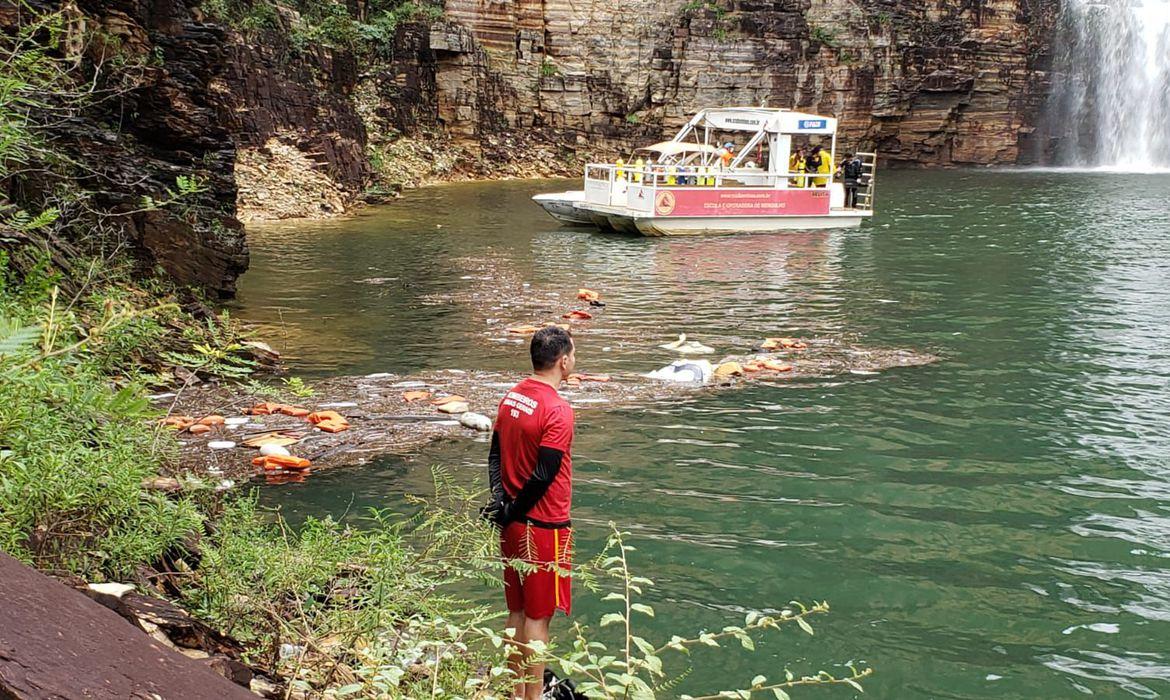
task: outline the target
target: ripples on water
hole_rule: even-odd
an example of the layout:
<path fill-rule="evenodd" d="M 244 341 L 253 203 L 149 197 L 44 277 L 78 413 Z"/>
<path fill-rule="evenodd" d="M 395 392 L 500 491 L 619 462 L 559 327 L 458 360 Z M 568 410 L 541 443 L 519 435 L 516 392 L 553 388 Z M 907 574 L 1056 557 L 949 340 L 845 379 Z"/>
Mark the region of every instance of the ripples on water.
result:
<path fill-rule="evenodd" d="M 243 279 L 240 315 L 261 323 L 306 375 L 477 366 L 524 371 L 523 346 L 486 343 L 474 308 L 419 303 L 420 297 L 476 284 L 465 259 L 490 260 L 538 287 L 598 287 L 612 303 L 578 341 L 581 367 L 592 371 L 649 370 L 672 359 L 654 346 L 683 331 L 722 352 L 738 351 L 767 334 L 846 336 L 862 343 L 930 349 L 945 359 L 935 366 L 750 389 L 623 413 L 581 412 L 575 449 L 576 515 L 583 556 L 599 547 L 611 518 L 634 533 L 643 570 L 656 580 L 657 633 L 721 626 L 745 610 L 825 597 L 835 608 L 813 639 L 788 633 L 762 645 L 754 656 L 699 656 L 694 679 L 717 681 L 773 672 L 778 661 L 804 672 L 855 659 L 879 670 L 869 687 L 875 697 L 989 697 L 1154 696 L 1170 692 L 1170 235 L 1167 178 L 1050 173 L 890 173 L 882 180 L 876 222 L 858 231 L 657 241 L 555 227 L 526 198 L 546 183 L 464 185 L 413 192 L 393 207 L 342 222 L 254 230 L 254 269 Z M 440 445 L 424 457 L 317 475 L 305 485 L 268 490 L 265 497 L 300 515 L 399 503 L 402 490 L 427 491 L 426 464 L 440 461 L 480 473 L 485 445 L 462 442 Z M 582 597 L 580 614 L 595 617 L 601 604 Z"/>

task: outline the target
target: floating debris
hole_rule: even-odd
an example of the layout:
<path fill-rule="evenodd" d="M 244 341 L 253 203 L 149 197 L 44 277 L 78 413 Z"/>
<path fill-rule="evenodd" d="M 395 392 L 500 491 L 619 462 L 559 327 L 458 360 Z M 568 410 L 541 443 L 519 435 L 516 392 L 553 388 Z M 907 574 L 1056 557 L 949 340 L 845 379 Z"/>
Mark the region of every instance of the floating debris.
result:
<path fill-rule="evenodd" d="M 686 334 L 680 334 L 677 340 L 672 342 L 659 345 L 660 348 L 677 352 L 681 354 L 709 354 L 714 353 L 714 349 L 696 341 L 688 340 Z"/>

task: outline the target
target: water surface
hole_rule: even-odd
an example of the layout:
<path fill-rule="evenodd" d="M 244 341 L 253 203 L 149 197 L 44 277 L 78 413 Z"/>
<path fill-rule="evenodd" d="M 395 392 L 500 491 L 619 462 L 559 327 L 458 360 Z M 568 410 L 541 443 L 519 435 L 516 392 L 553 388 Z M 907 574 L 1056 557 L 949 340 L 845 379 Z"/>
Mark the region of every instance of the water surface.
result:
<path fill-rule="evenodd" d="M 563 183 L 529 182 L 457 185 L 411 192 L 402 201 L 343 222 L 284 224 L 250 230 L 254 267 L 242 280 L 238 314 L 260 324 L 303 376 L 462 367 L 525 371 L 526 348 L 485 337 L 491 304 L 444 303 L 442 295 L 482 283 L 484 263 L 538 288 L 601 289 L 611 304 L 578 341 L 579 365 L 589 371 L 650 370 L 672 359 L 654 346 L 683 331 L 727 353 L 768 335 L 845 337 L 864 345 L 908 347 L 936 352 L 944 361 L 931 366 L 750 389 L 628 411 L 578 413 L 575 509 L 581 555 L 597 551 L 610 519 L 634 533 L 638 568 L 656 580 L 652 635 L 723 626 L 749 609 L 778 608 L 791 599 L 828 599 L 834 608 L 813 637 L 790 633 L 769 639 L 755 653 L 700 657 L 691 680 L 700 689 L 788 666 L 800 673 L 858 660 L 876 667 L 869 694 L 885 698 L 975 698 L 1156 697 L 1170 692 L 1170 226 L 1167 177 L 1053 173 L 903 172 L 884 174 L 878 188 L 879 217 L 859 230 L 695 239 L 645 239 L 558 227 L 526 199 Z M 427 493 L 429 464 L 444 463 L 470 477 L 483 471 L 485 444 L 468 440 L 439 444 L 421 456 L 314 475 L 307 483 L 268 489 L 264 497 L 295 516 L 400 505 L 403 491 Z M 580 595 L 576 614 L 596 620 L 602 604 Z"/>

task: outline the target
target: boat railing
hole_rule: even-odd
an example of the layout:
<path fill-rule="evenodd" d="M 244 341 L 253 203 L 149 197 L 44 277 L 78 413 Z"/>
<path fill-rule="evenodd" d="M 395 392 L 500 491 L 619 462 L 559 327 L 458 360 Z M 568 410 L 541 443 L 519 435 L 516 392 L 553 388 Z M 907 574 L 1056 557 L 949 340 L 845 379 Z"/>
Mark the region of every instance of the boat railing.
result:
<path fill-rule="evenodd" d="M 857 201 L 854 208 L 873 211 L 876 174 L 876 152 L 859 152 L 855 154 L 862 161 L 862 175 L 861 186 L 857 193 Z"/>
<path fill-rule="evenodd" d="M 589 191 L 589 183 L 604 186 L 607 190 L 618 184 L 625 186 L 634 185 L 657 187 L 774 187 L 785 185 L 790 188 L 811 186 L 810 181 L 823 180 L 825 185 L 835 181 L 832 173 L 773 172 L 755 168 L 724 169 L 717 167 L 698 167 L 655 165 L 640 168 L 610 164 L 588 164 L 585 171 L 586 190 Z M 597 187 L 599 194 L 602 187 Z"/>
<path fill-rule="evenodd" d="M 685 166 L 657 164 L 640 167 L 607 163 L 592 163 L 585 166 L 585 185 L 586 201 L 590 203 L 623 207 L 627 205 L 629 186 L 654 188 L 740 188 L 747 187 L 795 189 L 828 187 L 838 181 L 833 173 L 785 172 L 772 172 L 756 168 L 723 169 L 719 166 Z M 876 153 L 861 152 L 856 155 L 862 159 L 863 173 L 857 194 L 856 209 L 873 210 L 876 169 Z"/>

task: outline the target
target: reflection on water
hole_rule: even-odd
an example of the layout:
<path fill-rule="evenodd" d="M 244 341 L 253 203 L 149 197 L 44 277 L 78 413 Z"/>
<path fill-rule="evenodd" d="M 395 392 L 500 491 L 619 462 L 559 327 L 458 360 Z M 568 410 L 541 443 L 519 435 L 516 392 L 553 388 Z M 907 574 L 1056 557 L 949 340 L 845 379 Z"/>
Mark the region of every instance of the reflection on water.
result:
<path fill-rule="evenodd" d="M 304 375 L 471 366 L 523 372 L 523 345 L 485 342 L 486 320 L 501 312 L 489 297 L 470 302 L 458 292 L 509 285 L 530 295 L 585 286 L 601 290 L 610 303 L 578 338 L 580 364 L 589 371 L 649 370 L 673 359 L 655 346 L 683 331 L 722 352 L 739 351 L 768 334 L 845 336 L 861 344 L 912 347 L 941 354 L 940 364 L 868 376 L 855 375 L 750 389 L 617 413 L 581 412 L 577 441 L 575 513 L 583 556 L 597 550 L 610 519 L 635 533 L 640 567 L 655 580 L 656 634 L 723 625 L 740 610 L 813 598 L 827 598 L 835 609 L 812 638 L 785 635 L 763 645 L 753 657 L 726 655 L 697 659 L 694 683 L 772 673 L 779 662 L 807 672 L 848 660 L 870 662 L 880 671 L 869 686 L 874 697 L 1039 698 L 1093 695 L 1153 697 L 1170 692 L 1170 229 L 1165 214 L 1166 178 L 1077 174 L 891 173 L 883 180 L 877 220 L 861 230 L 709 239 L 644 239 L 555 227 L 526 197 L 563 183 L 461 185 L 413 192 L 396 205 L 349 221 L 252 230 L 255 269 L 243 278 L 239 314 L 260 323 Z M 315 475 L 308 482 L 267 488 L 265 498 L 297 516 L 402 505 L 401 493 L 428 491 L 428 464 L 443 463 L 478 477 L 486 445 L 468 441 L 440 444 L 422 456 Z M 596 619 L 601 603 L 585 597 L 579 613 Z"/>

